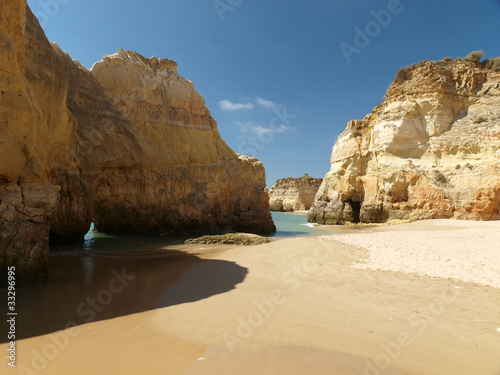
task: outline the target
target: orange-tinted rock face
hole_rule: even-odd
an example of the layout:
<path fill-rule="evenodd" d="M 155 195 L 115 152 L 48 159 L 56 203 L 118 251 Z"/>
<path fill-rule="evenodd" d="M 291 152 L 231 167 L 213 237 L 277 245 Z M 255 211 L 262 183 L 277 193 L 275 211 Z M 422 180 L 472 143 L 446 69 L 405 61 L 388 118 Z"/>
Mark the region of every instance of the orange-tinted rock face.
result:
<path fill-rule="evenodd" d="M 0 157 L 0 269 L 16 264 L 19 282 L 35 280 L 44 277 L 49 238 L 56 240 L 81 240 L 94 220 L 101 231 L 116 233 L 171 234 L 235 231 L 269 233 L 275 230 L 270 214 L 263 164 L 256 159 L 235 154 L 222 140 L 201 96 L 190 81 L 178 76 L 175 62 L 166 59 L 146 58 L 127 50 L 106 57 L 89 72 L 56 46 L 48 42 L 36 19 L 26 5 L 26 0 L 0 2 L 0 87 Z"/>
<path fill-rule="evenodd" d="M 464 61 L 450 62 L 438 61 L 421 63 L 416 69 L 407 71 L 406 76 L 397 78 L 389 89 L 384 101 L 362 120 L 349 122 L 346 129 L 340 136 L 332 151 L 331 169 L 324 179 L 313 206 L 309 212 L 309 220 L 313 222 L 333 224 L 356 221 L 367 222 L 384 222 L 390 220 L 413 220 L 433 218 L 452 218 L 477 220 L 500 219 L 499 207 L 500 185 L 500 73 L 486 69 L 480 64 Z"/>
<path fill-rule="evenodd" d="M 272 211 L 288 211 L 309 210 L 313 203 L 317 192 L 323 180 L 306 176 L 298 178 L 285 178 L 277 180 L 275 185 L 269 190 L 270 206 Z"/>
<path fill-rule="evenodd" d="M 44 276 L 46 256 L 48 251 L 49 225 L 48 220 L 51 209 L 56 205 L 58 187 L 51 185 L 47 179 L 52 151 L 50 147 L 50 129 L 38 100 L 37 94 L 28 81 L 28 71 L 25 53 L 26 2 L 18 0 L 0 2 L 0 182 L 0 279 L 5 280 L 7 267 L 14 264 L 17 266 L 17 279 L 30 280 Z"/>

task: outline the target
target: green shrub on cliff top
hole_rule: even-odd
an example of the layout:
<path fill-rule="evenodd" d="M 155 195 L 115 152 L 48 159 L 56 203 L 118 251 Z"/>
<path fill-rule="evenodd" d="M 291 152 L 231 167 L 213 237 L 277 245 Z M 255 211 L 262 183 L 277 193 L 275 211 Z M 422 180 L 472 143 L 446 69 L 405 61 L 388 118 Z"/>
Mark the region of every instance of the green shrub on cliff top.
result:
<path fill-rule="evenodd" d="M 400 84 L 407 80 L 411 79 L 412 75 L 412 73 L 416 68 L 415 64 L 412 64 L 412 66 L 405 66 L 400 68 L 396 74 L 394 81 L 394 83 L 399 84 Z"/>
<path fill-rule="evenodd" d="M 485 67 L 494 71 L 500 71 L 500 57 L 496 57 L 491 59 L 486 59 L 483 63 Z"/>
<path fill-rule="evenodd" d="M 498 57 L 491 60 L 494 60 L 493 65 L 492 63 L 491 69 L 495 71 L 500 71 L 500 57 Z"/>
<path fill-rule="evenodd" d="M 495 58 L 488 59 L 484 59 L 481 63 L 485 68 L 490 69 L 494 71 L 500 71 L 500 57 L 493 57 Z M 479 63 L 480 61 L 484 56 L 484 54 L 482 50 L 477 50 L 479 51 L 474 51 L 469 53 L 463 60 L 473 62 Z"/>
<path fill-rule="evenodd" d="M 478 51 L 473 51 L 468 54 L 464 59 L 464 60 L 473 62 L 477 62 L 477 63 L 483 58 L 484 54 L 482 50 L 476 50 Z"/>

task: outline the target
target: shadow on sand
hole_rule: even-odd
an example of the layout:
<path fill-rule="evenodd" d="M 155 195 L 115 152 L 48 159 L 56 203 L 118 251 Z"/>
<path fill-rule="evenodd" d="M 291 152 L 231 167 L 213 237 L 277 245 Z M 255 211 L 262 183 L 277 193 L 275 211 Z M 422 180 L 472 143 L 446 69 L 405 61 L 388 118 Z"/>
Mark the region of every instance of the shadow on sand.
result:
<path fill-rule="evenodd" d="M 184 303 L 196 301 L 229 291 L 244 280 L 248 270 L 232 262 L 217 260 L 206 260 L 177 250 L 164 250 L 160 252 L 114 256 L 109 254 L 85 255 L 80 253 L 62 254 L 56 253 L 49 255 L 49 281 L 45 284 L 27 288 L 18 288 L 16 292 L 16 339 L 18 340 L 50 333 L 64 329 L 69 325 L 79 325 Z M 7 301 L 7 291 L 3 288 L 0 292 L 0 301 Z M 1 342 L 6 342 L 6 335 L 1 335 Z"/>

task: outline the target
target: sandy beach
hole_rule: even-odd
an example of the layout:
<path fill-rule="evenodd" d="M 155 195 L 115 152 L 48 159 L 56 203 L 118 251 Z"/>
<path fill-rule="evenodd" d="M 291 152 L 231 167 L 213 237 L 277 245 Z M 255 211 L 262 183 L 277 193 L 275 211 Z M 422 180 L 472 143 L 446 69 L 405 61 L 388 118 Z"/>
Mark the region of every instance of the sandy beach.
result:
<path fill-rule="evenodd" d="M 294 214 L 303 215 L 307 215 L 308 211 L 306 210 L 298 210 L 291 212 Z"/>
<path fill-rule="evenodd" d="M 44 311 L 54 311 L 59 322 L 47 323 L 49 328 L 30 327 L 23 339 L 17 341 L 17 368 L 1 372 L 7 374 L 240 374 L 310 374 L 499 375 L 500 365 L 500 222 L 470 222 L 447 220 L 436 220 L 397 225 L 364 228 L 357 233 L 283 239 L 265 245 L 246 247 L 178 246 L 175 260 L 182 263 L 182 267 L 162 267 L 159 259 L 153 257 L 141 266 L 135 261 L 128 263 L 107 260 L 120 273 L 121 278 L 95 264 L 96 272 L 101 272 L 100 282 L 84 293 L 104 303 L 92 313 L 84 295 L 53 303 L 59 306 L 47 306 L 48 302 L 39 301 L 30 318 L 42 323 L 36 316 Z M 81 302 L 86 304 L 76 315 L 83 319 L 75 328 L 64 329 Z M 74 291 L 68 286 L 65 291 L 69 297 Z M 4 342 L 0 347 L 5 354 L 8 345 Z M 50 283 L 45 290 L 45 296 L 50 295 Z M 68 311 L 56 314 L 65 305 Z"/>

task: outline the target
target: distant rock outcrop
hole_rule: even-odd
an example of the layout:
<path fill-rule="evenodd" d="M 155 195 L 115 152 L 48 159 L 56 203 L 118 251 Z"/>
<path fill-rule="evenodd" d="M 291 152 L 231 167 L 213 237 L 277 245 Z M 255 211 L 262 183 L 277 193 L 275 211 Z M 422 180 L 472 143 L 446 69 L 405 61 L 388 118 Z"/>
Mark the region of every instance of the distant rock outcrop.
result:
<path fill-rule="evenodd" d="M 331 169 L 324 179 L 308 216 L 310 222 L 340 224 L 346 222 L 384 222 L 390 220 L 413 220 L 435 218 L 452 218 L 477 220 L 500 219 L 500 73 L 487 68 L 480 63 L 465 61 L 426 61 L 413 68 L 402 69 L 389 89 L 384 101 L 362 120 L 350 121 L 332 149 Z"/>
<path fill-rule="evenodd" d="M 304 176 L 299 178 L 285 178 L 277 180 L 275 185 L 273 185 L 269 191 L 270 205 L 272 211 L 284 212 L 285 211 L 292 211 L 309 210 L 313 203 L 316 194 L 323 180 L 311 177 Z"/>
<path fill-rule="evenodd" d="M 5 282 L 7 266 L 16 265 L 18 284 L 37 280 L 45 276 L 49 239 L 56 241 L 82 240 L 93 220 L 100 231 L 111 233 L 166 234 L 211 233 L 230 231 L 269 233 L 276 230 L 270 214 L 264 167 L 257 159 L 236 154 L 223 141 L 201 95 L 196 91 L 192 83 L 178 75 L 176 62 L 167 59 L 145 58 L 133 52 L 121 50 L 113 55 L 106 56 L 89 71 L 56 46 L 48 42 L 37 20 L 26 5 L 26 0 L 10 0 L 0 2 L 0 34 L 2 47 L 0 57 L 0 262 L 0 282 Z"/>

